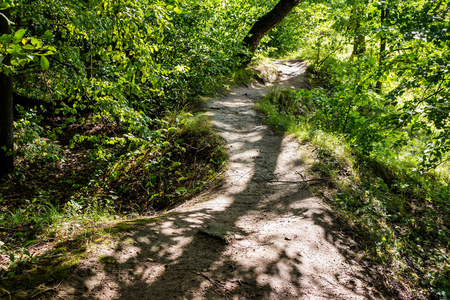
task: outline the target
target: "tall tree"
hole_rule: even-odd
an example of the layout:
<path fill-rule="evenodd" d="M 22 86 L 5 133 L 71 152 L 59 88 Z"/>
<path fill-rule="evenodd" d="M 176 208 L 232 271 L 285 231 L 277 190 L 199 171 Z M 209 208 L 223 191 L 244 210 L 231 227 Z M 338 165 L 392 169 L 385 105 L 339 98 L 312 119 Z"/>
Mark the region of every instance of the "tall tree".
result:
<path fill-rule="evenodd" d="M 12 155 L 8 155 L 8 151 L 13 149 L 13 88 L 11 76 L 3 71 L 0 74 L 0 177 L 5 175 L 12 171 L 14 166 L 13 163 L 13 159 Z M 11 34 L 11 29 L 9 21 L 10 17 L 9 10 L 7 9 L 0 14 L 0 34 Z M 3 64 L 7 63 L 8 57 L 3 60 Z"/>
<path fill-rule="evenodd" d="M 386 20 L 388 16 L 389 11 L 388 10 L 385 6 L 383 6 L 380 14 L 381 32 L 380 44 L 379 55 L 379 59 L 378 64 L 380 69 L 381 68 L 384 61 L 386 46 L 386 34 L 385 30 L 386 30 L 385 26 Z M 379 94 L 381 93 L 382 89 L 382 84 L 381 80 L 377 80 L 375 91 Z"/>
<path fill-rule="evenodd" d="M 281 22 L 295 7 L 304 0 L 280 0 L 275 6 L 274 8 L 264 15 L 257 20 L 244 39 L 243 44 L 253 53 L 255 52 L 261 40 L 267 33 Z"/>

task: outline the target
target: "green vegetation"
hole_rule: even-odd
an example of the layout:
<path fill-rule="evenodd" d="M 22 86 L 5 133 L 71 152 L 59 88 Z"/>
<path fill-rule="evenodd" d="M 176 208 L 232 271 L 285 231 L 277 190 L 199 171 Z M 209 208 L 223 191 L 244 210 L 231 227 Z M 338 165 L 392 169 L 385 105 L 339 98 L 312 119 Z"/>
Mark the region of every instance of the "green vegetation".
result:
<path fill-rule="evenodd" d="M 0 116 L 0 175 L 5 174 L 0 183 L 0 282 L 17 280 L 35 287 L 49 278 L 30 283 L 23 279 L 47 273 L 54 279 L 65 274 L 85 252 L 85 245 L 114 220 L 166 210 L 196 194 L 216 180 L 227 158 L 219 138 L 211 131 L 206 117 L 198 112 L 202 97 L 221 92 L 230 85 L 250 80 L 251 72 L 242 68 L 242 57 L 259 44 L 257 54 L 275 57 L 297 57 L 308 61 L 311 90 L 273 91 L 259 106 L 275 129 L 296 133 L 301 139 L 315 146 L 317 159 L 313 169 L 330 183 L 320 190 L 360 240 L 362 254 L 385 268 L 386 276 L 399 279 L 418 295 L 443 299 L 450 298 L 450 219 L 449 155 L 450 145 L 450 31 L 450 3 L 441 0 L 387 1 L 304 1 L 282 0 L 292 12 L 274 29 L 263 36 L 247 35 L 255 23 L 261 25 L 262 16 L 276 7 L 277 1 L 123 0 L 7 0 L 0 3 L 0 83 L 6 92 L 13 86 L 15 111 L 13 123 Z M 1 114 L 12 106 L 11 99 L 0 97 Z M 43 243 L 51 246 L 53 250 L 41 252 Z M 114 231 L 128 230 L 128 225 L 121 224 Z M 9 172 L 13 157 L 16 170 Z M 14 128 L 14 141 L 7 133 Z"/>
<path fill-rule="evenodd" d="M 450 83 L 448 54 L 450 45 L 448 2 L 432 1 L 348 1 L 342 2 L 307 4 L 290 16 L 281 24 L 283 29 L 274 32 L 270 44 L 279 48 L 278 54 L 294 50 L 293 43 L 285 43 L 284 35 L 292 35 L 298 50 L 290 56 L 306 59 L 309 63 L 308 76 L 311 90 L 275 90 L 259 103 L 259 108 L 275 129 L 294 133 L 303 141 L 315 146 L 316 161 L 312 168 L 318 176 L 327 180 L 328 185 L 315 188 L 334 208 L 360 243 L 359 254 L 374 261 L 385 275 L 385 285 L 390 288 L 390 279 L 398 279 L 417 297 L 447 299 L 450 295 L 450 197 L 448 152 L 450 107 L 449 102 Z M 301 17 L 310 26 L 306 29 L 296 29 L 292 19 Z"/>
<path fill-rule="evenodd" d="M 312 145 L 315 149 L 314 163 L 311 169 L 316 176 L 326 180 L 327 184 L 314 187 L 315 192 L 327 201 L 346 225 L 347 231 L 358 240 L 358 257 L 367 259 L 374 262 L 385 276 L 384 281 L 385 287 L 390 290 L 394 279 L 404 283 L 407 289 L 418 295 L 423 294 L 441 299 L 448 291 L 450 273 L 448 248 L 450 244 L 449 224 L 450 208 L 449 202 L 450 192 L 447 182 L 442 180 L 436 172 L 421 174 L 412 171 L 404 161 L 391 161 L 387 158 L 366 156 L 352 148 L 352 145 L 341 136 L 331 131 L 324 131 L 310 124 L 304 118 L 286 114 L 280 109 L 286 101 L 292 105 L 297 104 L 297 98 L 286 99 L 286 94 L 295 95 L 291 90 L 272 93 L 259 104 L 259 108 L 266 116 L 268 121 L 275 129 L 295 134 L 301 141 Z M 395 287 L 390 291 L 395 293 Z"/>
<path fill-rule="evenodd" d="M 309 60 L 308 76 L 311 90 L 275 90 L 259 103 L 259 108 L 273 127 L 280 131 L 294 133 L 303 141 L 315 146 L 316 161 L 312 168 L 319 177 L 327 180 L 328 185 L 315 188 L 334 208 L 360 243 L 359 254 L 375 262 L 385 275 L 385 286 L 390 289 L 392 279 L 398 279 L 417 297 L 447 299 L 450 295 L 450 226 L 450 197 L 448 152 L 449 100 L 450 83 L 448 57 L 450 35 L 447 31 L 450 21 L 447 2 L 439 1 L 389 2 L 354 2 L 352 6 L 343 6 L 339 3 L 316 4 L 297 12 L 314 25 L 306 34 L 297 29 L 296 36 L 304 37 L 307 43 L 298 39 L 299 51 L 290 55 Z M 295 34 L 290 15 L 283 25 L 288 32 Z M 279 43 L 281 47 L 291 51 L 292 44 Z M 365 13 L 355 17 L 357 11 Z M 275 32 L 274 39 L 282 35 Z"/>
<path fill-rule="evenodd" d="M 2 35 L 0 56 L 1 72 L 11 78 L 14 88 L 14 149 L 0 148 L 14 158 L 15 170 L 0 180 L 0 281 L 21 280 L 30 269 L 51 267 L 53 263 L 47 263 L 41 249 L 45 245 L 59 249 L 53 240 L 70 240 L 73 235 L 92 230 L 114 220 L 142 214 L 151 215 L 174 206 L 214 183 L 225 163 L 226 155 L 221 141 L 211 130 L 206 117 L 197 111 L 202 97 L 224 91 L 229 86 L 250 79 L 251 72 L 240 68 L 240 60 L 235 54 L 241 51 L 241 42 L 257 14 L 264 12 L 268 7 L 244 6 L 239 2 L 218 7 L 214 1 L 119 1 L 23 0 L 0 3 L 1 17 L 11 28 L 11 33 Z M 67 253 L 79 252 L 67 242 Z M 0 169 L 2 175 L 8 170 Z"/>

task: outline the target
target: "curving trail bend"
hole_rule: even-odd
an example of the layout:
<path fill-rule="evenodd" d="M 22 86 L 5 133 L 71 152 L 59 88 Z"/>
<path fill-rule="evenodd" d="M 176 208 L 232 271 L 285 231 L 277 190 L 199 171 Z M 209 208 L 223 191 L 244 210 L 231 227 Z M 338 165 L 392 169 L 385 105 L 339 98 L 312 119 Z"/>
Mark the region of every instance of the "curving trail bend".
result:
<path fill-rule="evenodd" d="M 255 100 L 267 93 L 270 88 L 261 82 L 235 88 L 226 96 L 212 100 L 207 105 L 207 111 L 216 129 L 224 139 L 230 155 L 229 167 L 224 177 L 223 185 L 199 199 L 186 203 L 157 221 L 140 226 L 125 234 L 113 245 L 98 247 L 94 256 L 83 261 L 67 281 L 60 285 L 56 299 L 386 299 L 375 289 L 376 277 L 361 266 L 351 253 L 352 240 L 343 234 L 329 210 L 319 199 L 315 198 L 303 182 L 307 175 L 308 147 L 297 143 L 292 137 L 273 134 L 268 127 L 261 122 L 253 108 Z M 304 76 L 306 65 L 300 60 L 274 61 L 276 84 L 285 87 L 300 87 L 305 85 Z M 229 244 L 208 234 L 202 234 L 202 228 L 217 228 L 230 237 Z M 107 256 L 111 259 L 98 259 Z"/>

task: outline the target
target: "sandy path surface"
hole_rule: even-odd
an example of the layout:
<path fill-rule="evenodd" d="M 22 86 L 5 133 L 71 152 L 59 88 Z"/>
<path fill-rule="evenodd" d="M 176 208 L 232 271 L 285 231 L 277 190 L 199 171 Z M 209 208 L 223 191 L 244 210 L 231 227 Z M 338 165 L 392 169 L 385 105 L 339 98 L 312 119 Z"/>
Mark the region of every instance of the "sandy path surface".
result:
<path fill-rule="evenodd" d="M 298 143 L 292 137 L 275 135 L 261 122 L 253 108 L 254 102 L 269 91 L 265 85 L 255 83 L 250 86 L 244 86 L 233 89 L 227 96 L 209 101 L 207 110 L 217 130 L 225 140 L 230 154 L 229 166 L 223 185 L 200 200 L 189 202 L 158 221 L 137 227 L 124 235 L 118 243 L 102 247 L 98 254 L 104 258 L 93 257 L 82 262 L 67 282 L 61 283 L 56 299 L 385 299 L 375 290 L 373 276 L 364 270 L 349 253 L 352 241 L 342 233 L 326 206 L 313 196 L 303 181 L 307 168 L 300 158 Z M 299 61 L 276 62 L 275 67 L 279 70 L 278 78 L 284 87 L 298 87 L 304 84 L 303 77 L 306 65 Z M 228 244 L 210 234 L 202 234 L 202 228 L 216 229 L 229 232 L 224 234 L 229 240 Z"/>

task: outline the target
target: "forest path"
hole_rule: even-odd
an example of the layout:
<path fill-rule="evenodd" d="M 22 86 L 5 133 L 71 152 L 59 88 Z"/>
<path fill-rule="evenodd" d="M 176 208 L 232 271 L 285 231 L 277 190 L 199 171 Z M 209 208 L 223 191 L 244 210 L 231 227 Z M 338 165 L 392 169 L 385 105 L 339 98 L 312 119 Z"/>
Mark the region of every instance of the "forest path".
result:
<path fill-rule="evenodd" d="M 207 113 L 211 116 L 214 126 L 224 139 L 230 154 L 229 167 L 225 175 L 224 184 L 200 199 L 189 202 L 153 222 L 133 227 L 113 245 L 104 245 L 95 251 L 97 256 L 82 261 L 69 280 L 60 285 L 56 299 L 384 299 L 373 287 L 375 280 L 353 257 L 350 250 L 353 242 L 341 232 L 333 216 L 322 202 L 313 196 L 304 181 L 308 166 L 301 158 L 309 156 L 307 146 L 300 145 L 292 137 L 273 134 L 269 128 L 261 122 L 253 108 L 255 100 L 267 93 L 269 89 L 263 84 L 236 87 L 227 95 L 208 102 Z M 295 60 L 273 62 L 277 72 L 272 74 L 283 87 L 299 87 L 305 84 L 304 75 L 306 64 Z M 214 230 L 221 237 L 229 237 L 228 244 L 214 237 Z"/>

